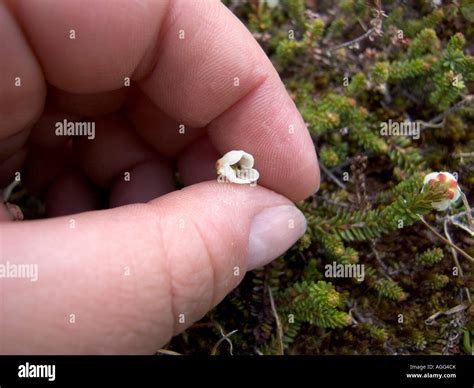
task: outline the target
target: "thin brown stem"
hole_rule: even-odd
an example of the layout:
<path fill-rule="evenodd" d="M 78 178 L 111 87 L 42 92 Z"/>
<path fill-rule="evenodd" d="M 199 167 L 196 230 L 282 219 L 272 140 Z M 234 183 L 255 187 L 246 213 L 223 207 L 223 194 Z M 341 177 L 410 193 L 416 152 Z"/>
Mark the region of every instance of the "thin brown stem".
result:
<path fill-rule="evenodd" d="M 474 223 L 471 212 L 471 209 L 466 196 L 462 191 L 461 193 L 461 197 L 464 205 L 466 209 L 466 217 L 470 228 L 474 228 Z"/>
<path fill-rule="evenodd" d="M 457 252 L 453 249 L 452 245 L 450 248 L 455 264 L 459 270 L 459 275 L 464 282 L 464 275 L 463 270 L 459 262 Z M 448 219 L 445 219 L 444 224 L 444 231 L 447 239 L 453 244 L 453 243 L 450 233 L 449 235 L 448 224 Z M 468 287 L 463 287 L 463 289 L 470 303 L 472 303 L 470 292 Z"/>
<path fill-rule="evenodd" d="M 427 228 L 431 231 L 440 239 L 453 248 L 459 253 L 466 258 L 472 262 L 474 262 L 474 258 L 472 257 L 466 252 L 454 244 L 444 237 L 439 233 L 430 225 L 426 222 L 422 216 L 419 216 L 419 218 Z"/>
<path fill-rule="evenodd" d="M 329 53 L 345 47 L 351 46 L 371 36 L 376 30 L 375 28 L 370 28 L 370 29 L 360 36 L 350 41 L 345 42 L 328 49 L 327 50 Z"/>
<path fill-rule="evenodd" d="M 277 338 L 279 346 L 279 350 L 278 354 L 280 355 L 284 355 L 283 333 L 283 331 L 280 319 L 277 312 L 273 296 L 272 291 L 270 286 L 268 286 L 268 290 L 271 307 L 273 314 L 275 318 L 277 329 Z"/>

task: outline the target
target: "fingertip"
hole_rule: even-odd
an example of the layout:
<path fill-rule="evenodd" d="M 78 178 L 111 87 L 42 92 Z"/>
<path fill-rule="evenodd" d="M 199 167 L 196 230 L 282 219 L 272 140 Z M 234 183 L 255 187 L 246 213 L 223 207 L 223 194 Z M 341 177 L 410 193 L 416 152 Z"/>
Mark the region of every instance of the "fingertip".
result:
<path fill-rule="evenodd" d="M 215 167 L 216 162 L 220 157 L 219 153 L 217 152 L 207 136 L 202 136 L 183 151 L 180 155 L 178 159 L 177 165 L 180 176 L 184 184 L 188 186 L 201 182 L 214 179 L 216 178 Z"/>
<path fill-rule="evenodd" d="M 9 203 L 0 203 L 0 222 L 5 221 L 20 221 L 24 219 L 24 216 L 22 211 L 20 207 L 17 205 Z"/>

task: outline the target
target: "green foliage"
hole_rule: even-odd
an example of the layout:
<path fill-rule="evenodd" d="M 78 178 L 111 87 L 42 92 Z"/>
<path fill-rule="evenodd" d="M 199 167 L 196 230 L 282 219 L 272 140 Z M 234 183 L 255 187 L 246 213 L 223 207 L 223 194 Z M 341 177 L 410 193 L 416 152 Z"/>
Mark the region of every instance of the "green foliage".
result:
<path fill-rule="evenodd" d="M 399 285 L 392 280 L 386 279 L 381 279 L 375 284 L 375 288 L 380 295 L 380 296 L 388 298 L 398 302 L 404 301 L 407 297 L 406 293 L 403 290 Z"/>
<path fill-rule="evenodd" d="M 299 28 L 304 29 L 306 25 L 306 20 L 304 16 L 305 8 L 304 0 L 285 0 L 287 1 L 288 13 L 291 19 L 296 23 Z"/>
<path fill-rule="evenodd" d="M 419 216 L 426 214 L 432 209 L 432 203 L 442 201 L 446 196 L 447 187 L 443 184 L 436 184 L 429 190 L 421 191 L 420 185 L 413 188 L 405 183 L 399 183 L 403 188 L 397 197 L 388 206 L 380 205 L 377 209 L 366 211 L 367 210 L 351 211 L 342 211 L 333 217 L 328 219 L 324 217 L 315 217 L 311 214 L 307 215 L 309 226 L 313 231 L 316 236 L 325 233 L 335 234 L 344 240 L 349 241 L 360 241 L 369 240 L 411 225 L 419 220 Z M 336 255 L 342 252 L 340 249 L 336 251 Z"/>
<path fill-rule="evenodd" d="M 376 197 L 376 202 L 386 204 L 392 201 L 398 197 L 403 193 L 408 193 L 406 192 L 414 193 L 419 191 L 422 186 L 423 177 L 420 173 L 415 173 L 407 179 L 401 182 L 392 188 L 382 192 L 378 193 Z"/>
<path fill-rule="evenodd" d="M 327 33 L 329 37 L 334 38 L 341 36 L 346 26 L 345 19 L 341 17 L 334 19 L 333 21 L 328 28 L 328 32 Z"/>
<path fill-rule="evenodd" d="M 362 94 L 366 89 L 366 80 L 365 76 L 362 72 L 358 72 L 360 73 L 356 73 L 352 78 L 351 81 L 346 90 L 346 94 L 349 96 L 356 97 Z"/>
<path fill-rule="evenodd" d="M 464 329 L 463 331 L 462 342 L 462 346 L 465 353 L 465 354 L 470 355 L 474 355 L 474 345 L 473 347 L 474 341 L 474 330 L 469 331 L 468 329 Z"/>
<path fill-rule="evenodd" d="M 335 290 L 333 285 L 324 281 L 312 282 L 303 281 L 296 284 L 286 291 L 286 297 L 291 301 L 287 308 L 288 314 L 294 314 L 297 321 L 302 321 L 311 324 L 315 324 L 324 328 L 337 328 L 346 326 L 352 324 L 352 320 L 349 314 L 339 309 L 342 305 L 342 300 L 340 294 Z"/>
<path fill-rule="evenodd" d="M 425 337 L 422 331 L 418 330 L 414 330 L 411 334 L 411 340 L 414 346 L 417 350 L 423 350 L 427 347 L 427 342 Z"/>
<path fill-rule="evenodd" d="M 430 28 L 426 28 L 419 33 L 413 40 L 410 44 L 406 55 L 410 58 L 416 58 L 428 53 L 434 54 L 437 53 L 440 47 L 440 43 L 438 38 L 434 29 Z"/>
<path fill-rule="evenodd" d="M 416 260 L 418 264 L 423 265 L 433 265 L 442 261 L 444 254 L 443 255 L 443 250 L 439 248 L 432 248 L 427 250 L 420 255 L 418 256 Z"/>
<path fill-rule="evenodd" d="M 390 65 L 389 74 L 389 82 L 396 82 L 407 78 L 416 77 L 425 74 L 427 74 L 431 67 L 433 62 L 435 61 L 435 57 L 430 55 L 428 56 L 412 59 L 408 59 L 399 61 L 395 61 Z"/>
<path fill-rule="evenodd" d="M 408 20 L 407 22 L 402 24 L 402 29 L 408 37 L 412 37 L 416 35 L 416 34 L 424 29 L 429 28 L 433 28 L 437 26 L 441 22 L 444 17 L 444 13 L 442 9 L 436 9 L 432 13 L 425 16 L 420 19 L 416 19 Z"/>
<path fill-rule="evenodd" d="M 382 84 L 388 81 L 390 73 L 390 64 L 387 62 L 380 61 L 382 62 L 378 62 L 373 66 L 371 75 L 372 77 L 373 82 L 377 83 L 378 84 Z"/>
<path fill-rule="evenodd" d="M 323 34 L 325 29 L 325 25 L 322 19 L 318 18 L 316 18 L 311 22 L 307 24 L 307 33 L 304 38 L 304 42 L 309 46 L 314 45 L 321 38 Z"/>
<path fill-rule="evenodd" d="M 297 249 L 299 251 L 303 251 L 307 250 L 310 246 L 312 242 L 312 239 L 310 234 L 309 233 L 305 233 L 299 240 L 296 244 L 295 243 L 294 249 Z"/>
<path fill-rule="evenodd" d="M 334 167 L 341 163 L 337 152 L 335 148 L 331 146 L 327 145 L 325 145 L 320 149 L 319 153 L 319 157 L 322 164 L 328 167 Z"/>
<path fill-rule="evenodd" d="M 367 332 L 369 338 L 374 341 L 381 343 L 387 342 L 388 338 L 388 334 L 386 330 L 385 329 L 371 324 L 364 323 L 360 325 L 363 330 Z"/>
<path fill-rule="evenodd" d="M 297 55 L 300 51 L 301 53 L 302 45 L 300 42 L 293 40 L 287 39 L 289 40 L 284 40 L 280 41 L 276 49 L 276 55 L 281 66 L 285 66 L 286 65 L 296 58 Z"/>
<path fill-rule="evenodd" d="M 358 253 L 354 249 L 345 247 L 341 237 L 336 234 L 332 234 L 321 232 L 317 237 L 321 242 L 322 246 L 324 249 L 328 258 L 330 259 L 344 264 L 355 263 L 358 261 Z"/>
<path fill-rule="evenodd" d="M 457 74 L 451 70 L 443 74 L 435 76 L 433 80 L 434 81 L 435 89 L 430 96 L 430 101 L 433 105 L 437 105 L 439 108 L 439 110 L 444 110 L 448 108 L 453 102 L 457 100 L 465 86 L 463 79 L 461 74 Z"/>
<path fill-rule="evenodd" d="M 460 9 L 462 14 L 465 18 L 467 20 L 471 22 L 474 22 L 474 1 L 472 0 L 461 0 L 460 5 L 461 5 Z"/>
<path fill-rule="evenodd" d="M 447 286 L 449 282 L 449 278 L 447 275 L 441 274 L 428 274 L 424 282 L 424 286 L 432 290 L 438 290 L 442 289 Z"/>

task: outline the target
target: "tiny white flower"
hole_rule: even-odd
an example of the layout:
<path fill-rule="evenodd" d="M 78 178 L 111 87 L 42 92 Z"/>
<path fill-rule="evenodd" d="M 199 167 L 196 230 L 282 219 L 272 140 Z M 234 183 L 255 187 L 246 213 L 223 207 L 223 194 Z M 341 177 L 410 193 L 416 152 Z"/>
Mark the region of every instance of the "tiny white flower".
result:
<path fill-rule="evenodd" d="M 259 174 L 257 170 L 253 169 L 254 164 L 254 160 L 253 156 L 241 150 L 235 150 L 226 153 L 223 157 L 219 159 L 216 163 L 217 174 L 219 175 L 218 180 L 224 178 L 232 183 L 243 184 L 249 184 L 257 181 L 259 177 Z"/>
<path fill-rule="evenodd" d="M 448 172 L 433 172 L 425 176 L 423 183 L 423 190 L 427 187 L 431 186 L 437 182 L 445 182 L 448 186 L 447 197 L 444 201 L 434 202 L 431 204 L 433 208 L 439 211 L 443 211 L 447 209 L 460 198 L 461 194 L 461 190 L 457 182 L 457 180 L 453 175 Z"/>

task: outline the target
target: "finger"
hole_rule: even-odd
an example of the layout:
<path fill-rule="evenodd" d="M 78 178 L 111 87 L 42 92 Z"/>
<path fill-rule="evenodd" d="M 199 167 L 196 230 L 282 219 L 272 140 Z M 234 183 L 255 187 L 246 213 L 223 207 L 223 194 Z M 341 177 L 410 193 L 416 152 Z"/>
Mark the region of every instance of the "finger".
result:
<path fill-rule="evenodd" d="M 28 138 L 30 131 L 29 129 L 25 129 L 16 133 L 11 136 L 0 141 L 0 165 L 4 161 L 12 156 L 13 154 L 24 146 Z"/>
<path fill-rule="evenodd" d="M 192 128 L 180 123 L 166 115 L 153 104 L 150 99 L 137 89 L 130 97 L 126 110 L 126 114 L 131 126 L 135 129 L 136 133 L 145 140 L 164 157 L 174 157 L 188 145 L 205 133 L 205 129 L 201 128 Z"/>
<path fill-rule="evenodd" d="M 29 193 L 35 196 L 42 196 L 46 191 L 49 185 L 58 177 L 72 166 L 74 162 L 71 146 L 71 141 L 53 149 L 34 145 L 30 149 L 22 170 L 22 180 L 27 188 Z"/>
<path fill-rule="evenodd" d="M 125 101 L 126 95 L 126 91 L 124 88 L 111 91 L 98 93 L 81 94 L 70 93 L 54 87 L 50 87 L 48 91 L 48 103 L 55 107 L 58 110 L 71 114 L 81 116 L 86 116 L 90 117 L 104 115 L 118 111 Z"/>
<path fill-rule="evenodd" d="M 65 120 L 69 122 L 81 121 L 81 116 L 69 114 L 59 110 L 47 103 L 45 110 L 33 127 L 29 139 L 34 144 L 44 148 L 54 148 L 59 147 L 68 142 L 71 136 L 56 136 L 56 124 L 61 123 Z"/>
<path fill-rule="evenodd" d="M 178 159 L 177 165 L 181 180 L 186 185 L 190 185 L 204 181 L 216 179 L 215 163 L 219 159 L 219 155 L 207 136 L 203 136 L 197 140 L 182 152 Z"/>
<path fill-rule="evenodd" d="M 16 174 L 20 172 L 23 165 L 27 157 L 27 150 L 26 146 L 18 151 L 0 164 L 0 187 L 5 187 L 9 184 L 16 178 Z"/>
<path fill-rule="evenodd" d="M 99 209 L 99 204 L 98 193 L 90 182 L 86 178 L 83 174 L 78 171 L 67 171 L 57 178 L 48 188 L 45 200 L 46 212 L 48 217 L 56 217 L 64 215 L 69 215 L 92 210 Z"/>
<path fill-rule="evenodd" d="M 23 214 L 20 207 L 16 205 L 9 203 L 1 203 L 0 201 L 0 222 L 11 221 L 18 221 L 23 220 Z"/>
<path fill-rule="evenodd" d="M 12 221 L 13 219 L 13 217 L 6 205 L 4 203 L 0 203 L 0 222 L 3 221 Z"/>
<path fill-rule="evenodd" d="M 168 193 L 176 189 L 175 180 L 171 164 L 163 159 L 156 158 L 134 166 L 125 174 L 117 179 L 113 185 L 111 190 L 109 202 L 109 207 L 114 207 L 137 203 L 144 203 Z"/>
<path fill-rule="evenodd" d="M 0 140 L 9 137 L 31 125 L 40 114 L 42 109 L 46 92 L 45 84 L 41 70 L 20 28 L 3 2 L 0 2 L 0 42 L 2 42 L 0 61 Z"/>
<path fill-rule="evenodd" d="M 161 40 L 159 44 L 158 59 L 153 71 L 141 84 L 142 88 L 159 107 L 178 121 L 194 127 L 204 127 L 223 112 L 256 87 L 274 72 L 273 67 L 249 32 L 227 8 L 218 1 L 201 0 L 193 1 L 179 0 L 172 2 L 163 23 Z"/>
<path fill-rule="evenodd" d="M 84 0 L 45 0 L 39 1 L 19 0 L 15 2 L 16 13 L 41 63 L 48 82 L 58 88 L 71 93 L 97 93 L 115 90 L 124 86 L 126 77 L 132 77 L 139 67 L 141 61 L 148 58 L 148 51 L 153 48 L 168 2 L 163 0 L 157 1 L 136 1 L 122 0 L 106 1 Z"/>
<path fill-rule="evenodd" d="M 37 265 L 37 281 L 4 279 L 2 283 L 2 303 L 0 352 L 12 354 L 51 353 L 153 353 L 173 336 L 200 318 L 238 284 L 247 269 L 262 265 L 283 252 L 305 231 L 305 220 L 299 211 L 284 197 L 260 187 L 244 187 L 213 182 L 199 184 L 167 195 L 148 204 L 134 205 L 107 210 L 45 220 L 0 224 L 1 261 L 13 264 L 28 263 Z M 17 243 L 17 235 L 22 235 L 22 244 Z"/>
<path fill-rule="evenodd" d="M 114 114 L 97 118 L 88 124 L 94 124 L 95 131 L 90 130 L 91 137 L 82 137 L 75 140 L 75 150 L 80 165 L 86 174 L 93 182 L 102 187 L 109 187 L 118 175 L 137 164 L 157 157 L 156 153 L 132 131 L 128 124 L 124 119 L 122 115 Z"/>

